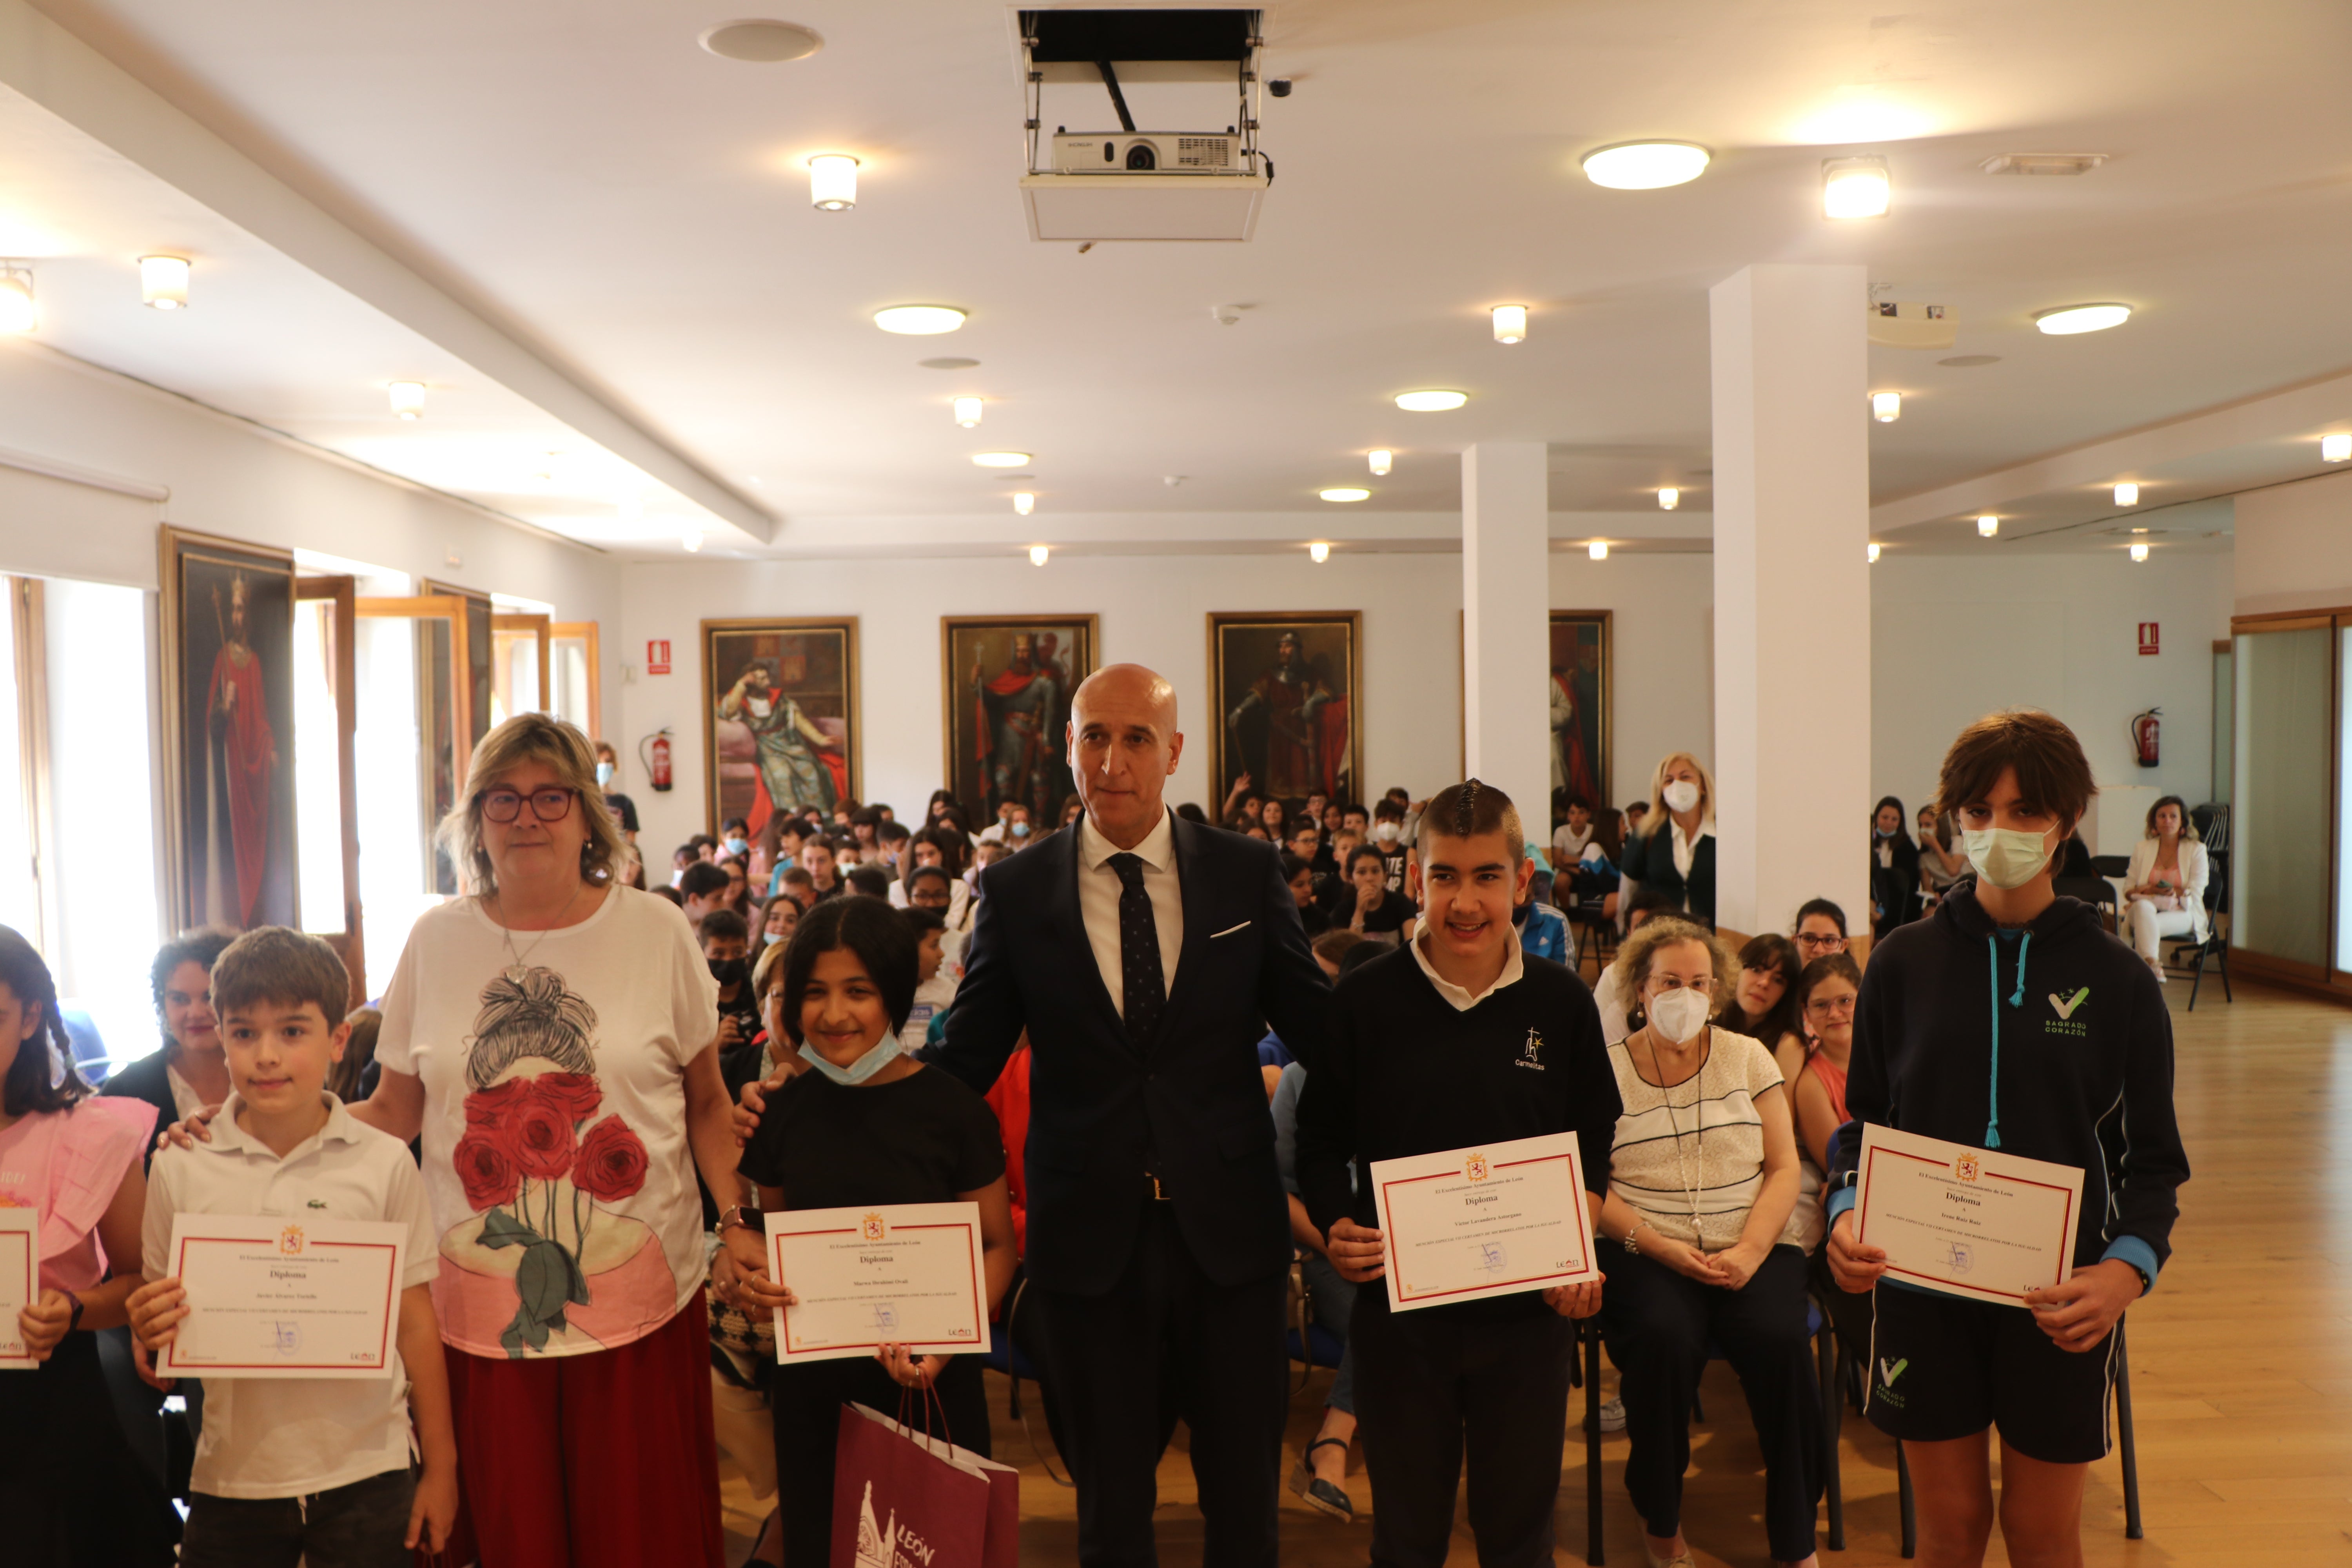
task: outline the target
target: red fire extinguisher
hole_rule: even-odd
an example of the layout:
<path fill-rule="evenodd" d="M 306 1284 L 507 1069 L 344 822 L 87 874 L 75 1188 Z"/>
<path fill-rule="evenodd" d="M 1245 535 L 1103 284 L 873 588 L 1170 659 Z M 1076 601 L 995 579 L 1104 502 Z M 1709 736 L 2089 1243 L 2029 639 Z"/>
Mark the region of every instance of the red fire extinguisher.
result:
<path fill-rule="evenodd" d="M 2143 767 L 2158 767 L 2159 760 L 2159 708 L 2152 708 L 2134 717 L 2129 725 L 2137 763 Z"/>
<path fill-rule="evenodd" d="M 674 785 L 670 731 L 666 728 L 641 742 L 641 756 L 649 774 L 651 788 L 657 792 L 668 792 Z"/>

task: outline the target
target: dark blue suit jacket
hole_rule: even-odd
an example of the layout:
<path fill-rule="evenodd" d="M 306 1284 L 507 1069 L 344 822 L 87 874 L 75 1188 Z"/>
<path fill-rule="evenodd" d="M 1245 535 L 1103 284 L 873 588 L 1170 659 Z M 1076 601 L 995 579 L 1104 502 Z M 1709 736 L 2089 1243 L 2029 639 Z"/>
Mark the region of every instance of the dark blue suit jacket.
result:
<path fill-rule="evenodd" d="M 992 1087 L 1026 1028 L 1033 1050 L 1027 1163 L 1027 1276 L 1047 1289 L 1093 1295 L 1111 1289 L 1128 1261 L 1145 1203 L 1145 1150 L 1153 1149 L 1184 1238 L 1205 1273 L 1223 1285 L 1259 1279 L 1287 1267 L 1292 1243 L 1256 1044 L 1269 1023 L 1298 1058 L 1313 1068 L 1327 1035 L 1330 987 L 1312 954 L 1272 845 L 1175 818 L 1172 832 L 1183 913 L 1182 948 L 1154 1039 L 1133 1044 L 1104 984 L 1083 922 L 1078 892 L 1080 831 L 1075 825 L 983 871 L 962 981 L 934 1060 L 982 1093 Z"/>

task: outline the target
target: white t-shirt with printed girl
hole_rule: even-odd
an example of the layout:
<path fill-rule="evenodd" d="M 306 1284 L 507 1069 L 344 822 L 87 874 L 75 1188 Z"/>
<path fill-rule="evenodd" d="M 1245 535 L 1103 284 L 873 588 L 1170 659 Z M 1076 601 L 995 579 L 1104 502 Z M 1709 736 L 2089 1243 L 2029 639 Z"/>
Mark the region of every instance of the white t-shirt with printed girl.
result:
<path fill-rule="evenodd" d="M 385 996 L 376 1058 L 385 1068 L 418 1076 L 425 1091 L 422 1163 L 438 1242 L 434 1295 L 444 1341 L 475 1355 L 514 1358 L 578 1354 L 618 1347 L 662 1328 L 702 1286 L 706 1276 L 698 1193 L 688 1131 L 685 1068 L 717 1040 L 717 986 L 681 910 L 644 891 L 614 887 L 584 921 L 551 931 L 504 931 L 471 896 L 434 908 L 415 926 Z"/>

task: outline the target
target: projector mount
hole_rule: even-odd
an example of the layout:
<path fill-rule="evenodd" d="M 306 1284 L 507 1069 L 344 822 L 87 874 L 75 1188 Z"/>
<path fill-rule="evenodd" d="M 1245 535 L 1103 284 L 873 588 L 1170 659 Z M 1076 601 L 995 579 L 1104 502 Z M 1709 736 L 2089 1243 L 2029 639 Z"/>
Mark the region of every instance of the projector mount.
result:
<path fill-rule="evenodd" d="M 1047 83 L 1066 84 L 1098 80 L 1108 93 L 1124 135 L 1138 133 L 1120 78 L 1124 71 L 1128 83 L 1233 82 L 1237 95 L 1234 121 L 1227 134 L 1239 136 L 1239 157 L 1223 167 L 1271 178 L 1272 164 L 1256 145 L 1262 105 L 1260 12 L 1252 9 L 1113 10 L 1055 9 L 1020 12 L 1028 169 L 1033 175 L 1053 173 L 1059 164 L 1043 156 L 1043 89 Z M 1160 165 L 1129 163 L 1129 169 L 1153 169 Z"/>

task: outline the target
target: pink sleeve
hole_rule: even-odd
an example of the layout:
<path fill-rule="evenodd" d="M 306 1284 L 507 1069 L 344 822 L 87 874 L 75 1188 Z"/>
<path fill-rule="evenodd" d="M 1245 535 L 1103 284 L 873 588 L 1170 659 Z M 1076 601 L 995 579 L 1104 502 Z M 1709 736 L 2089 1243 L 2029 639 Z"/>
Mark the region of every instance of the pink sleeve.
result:
<path fill-rule="evenodd" d="M 145 1101 L 124 1096 L 87 1098 L 68 1112 L 50 1161 L 49 1201 L 42 1221 L 41 1247 L 44 1258 L 64 1256 L 94 1229 L 114 1196 L 130 1165 L 137 1162 L 156 1121 L 156 1109 Z"/>

